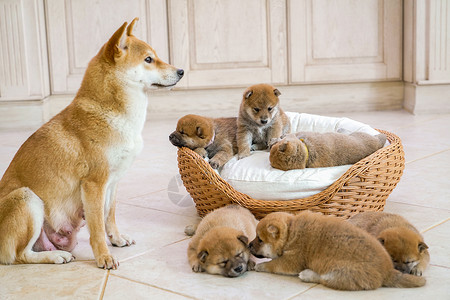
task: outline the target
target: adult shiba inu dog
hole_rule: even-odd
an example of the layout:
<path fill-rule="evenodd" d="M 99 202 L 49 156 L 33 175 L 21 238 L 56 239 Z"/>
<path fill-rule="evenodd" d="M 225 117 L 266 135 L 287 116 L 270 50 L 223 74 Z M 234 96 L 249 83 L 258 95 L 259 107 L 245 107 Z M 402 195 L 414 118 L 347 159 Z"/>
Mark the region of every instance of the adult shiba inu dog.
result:
<path fill-rule="evenodd" d="M 371 235 L 344 220 L 305 211 L 297 215 L 281 212 L 270 213 L 257 224 L 257 236 L 250 244 L 250 251 L 257 257 L 271 258 L 273 260 L 256 265 L 255 270 L 260 271 L 288 275 L 298 275 L 303 282 L 320 283 L 330 288 L 342 290 L 369 290 L 376 289 L 382 286 L 407 288 L 423 286 L 426 282 L 424 278 L 408 274 L 404 274 L 395 269 L 389 255 L 380 243 Z"/>
<path fill-rule="evenodd" d="M 401 272 L 421 276 L 423 272 L 429 263 L 430 257 L 428 250 L 428 246 L 426 245 L 422 236 L 417 229 L 404 218 L 399 215 L 383 212 L 366 211 L 355 215 L 347 221 L 366 231 L 370 234 L 377 238 L 391 256 L 395 268 Z"/>
<path fill-rule="evenodd" d="M 106 242 L 105 232 L 113 246 L 129 246 L 135 242 L 132 238 L 119 232 L 115 220 L 115 192 L 117 183 L 142 148 L 143 144 L 141 134 L 146 117 L 147 101 L 145 91 L 153 86 L 172 87 L 183 77 L 183 71 L 161 61 L 149 45 L 135 37 L 132 33 L 137 17 L 128 27 L 126 22 L 118 29 L 90 62 L 86 71 L 80 88 L 72 103 L 29 137 L 16 154 L 0 182 L 0 263 L 6 264 L 19 263 L 66 263 L 74 259 L 70 252 L 77 243 L 76 234 L 86 221 L 90 234 L 90 242 L 98 268 L 116 269 L 120 263 L 109 252 Z"/>

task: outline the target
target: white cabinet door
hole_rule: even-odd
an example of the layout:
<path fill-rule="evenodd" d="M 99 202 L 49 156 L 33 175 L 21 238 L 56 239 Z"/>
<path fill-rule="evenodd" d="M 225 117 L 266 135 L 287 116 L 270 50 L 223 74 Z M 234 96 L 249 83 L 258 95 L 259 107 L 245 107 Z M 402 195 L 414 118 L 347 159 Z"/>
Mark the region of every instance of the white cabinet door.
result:
<path fill-rule="evenodd" d="M 290 83 L 334 82 L 359 81 L 400 80 L 402 76 L 402 0 L 289 0 L 289 26 L 290 32 L 289 39 L 290 61 Z"/>
<path fill-rule="evenodd" d="M 252 84 L 264 82 L 279 83 L 287 83 L 286 18 L 286 1 L 277 0 L 169 0 L 168 4 L 169 24 L 169 39 L 172 62 L 176 66 L 185 70 L 185 78 L 177 85 L 191 88 L 210 87 L 248 86 Z"/>
<path fill-rule="evenodd" d="M 96 55 L 102 46 L 124 22 L 131 22 L 136 16 L 140 19 L 135 28 L 134 35 L 150 44 L 162 59 L 168 59 L 168 53 L 166 9 L 166 0 L 138 0 L 134 1 L 112 0 L 68 0 L 64 1 L 58 0 L 47 0 L 47 28 L 49 39 L 50 74 L 52 85 L 52 94 L 72 93 L 77 91 L 88 63 L 92 57 Z"/>

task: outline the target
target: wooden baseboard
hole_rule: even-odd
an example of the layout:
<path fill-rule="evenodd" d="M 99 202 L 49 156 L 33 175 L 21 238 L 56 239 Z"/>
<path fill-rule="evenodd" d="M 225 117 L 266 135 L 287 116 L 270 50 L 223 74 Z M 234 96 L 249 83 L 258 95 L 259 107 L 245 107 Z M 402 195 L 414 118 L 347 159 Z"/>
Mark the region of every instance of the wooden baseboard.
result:
<path fill-rule="evenodd" d="M 408 111 L 414 114 L 427 114 L 450 113 L 450 84 L 435 84 L 417 85 L 409 83 L 405 83 L 405 93 L 404 108 Z"/>

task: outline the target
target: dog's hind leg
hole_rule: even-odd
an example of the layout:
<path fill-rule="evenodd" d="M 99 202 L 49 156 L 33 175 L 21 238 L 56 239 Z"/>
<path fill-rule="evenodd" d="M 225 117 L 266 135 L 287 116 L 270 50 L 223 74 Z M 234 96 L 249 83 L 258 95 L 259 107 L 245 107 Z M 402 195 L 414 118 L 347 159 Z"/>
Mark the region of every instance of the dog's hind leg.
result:
<path fill-rule="evenodd" d="M 24 187 L 15 190 L 0 200 L 0 233 L 0 263 L 6 264 L 19 263 L 53 263 L 57 264 L 71 262 L 74 258 L 71 253 L 64 251 L 47 251 L 37 252 L 33 251 L 33 247 L 42 233 L 42 228 L 44 220 L 44 208 L 42 200 L 28 188 Z"/>

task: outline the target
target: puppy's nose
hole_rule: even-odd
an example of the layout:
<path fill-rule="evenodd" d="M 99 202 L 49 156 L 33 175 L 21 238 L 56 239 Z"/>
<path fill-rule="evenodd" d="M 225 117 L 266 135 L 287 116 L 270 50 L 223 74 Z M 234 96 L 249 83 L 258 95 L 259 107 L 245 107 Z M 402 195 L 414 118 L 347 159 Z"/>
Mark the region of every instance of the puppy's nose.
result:
<path fill-rule="evenodd" d="M 265 119 L 261 119 L 261 123 L 264 124 L 265 124 L 269 121 Z"/>
<path fill-rule="evenodd" d="M 233 270 L 237 273 L 241 273 L 243 270 L 243 266 L 241 265 L 237 267 Z"/>
<path fill-rule="evenodd" d="M 179 69 L 178 68 L 177 73 L 180 78 L 183 77 L 184 73 L 184 70 L 183 69 Z"/>

